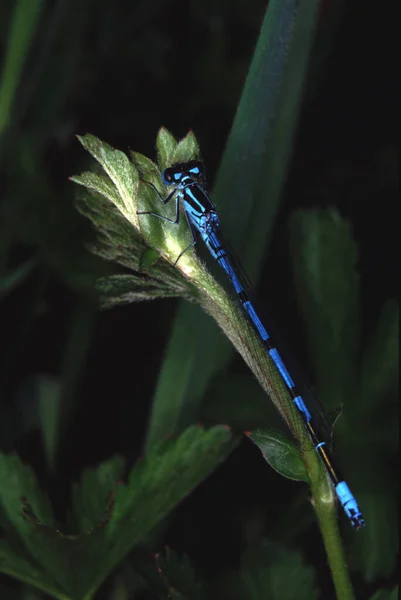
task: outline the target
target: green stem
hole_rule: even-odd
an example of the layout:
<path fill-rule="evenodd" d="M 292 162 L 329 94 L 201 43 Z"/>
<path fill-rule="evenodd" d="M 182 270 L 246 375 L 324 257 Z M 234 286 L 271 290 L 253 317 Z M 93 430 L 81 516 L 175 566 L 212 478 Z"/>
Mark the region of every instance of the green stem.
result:
<path fill-rule="evenodd" d="M 314 450 L 303 453 L 306 465 L 311 478 L 311 489 L 314 509 L 316 513 L 318 520 L 336 593 L 337 600 L 354 600 L 354 595 L 352 586 L 349 575 L 346 558 L 342 541 L 339 530 L 336 507 L 336 496 L 333 486 L 328 477 L 324 472 L 318 456 Z"/>

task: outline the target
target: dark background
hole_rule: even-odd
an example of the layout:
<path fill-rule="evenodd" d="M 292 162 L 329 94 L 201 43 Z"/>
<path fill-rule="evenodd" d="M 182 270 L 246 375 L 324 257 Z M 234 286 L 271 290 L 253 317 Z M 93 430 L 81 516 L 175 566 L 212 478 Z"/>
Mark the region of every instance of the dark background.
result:
<path fill-rule="evenodd" d="M 1 449 L 16 450 L 35 469 L 51 496 L 61 519 L 66 509 L 71 478 L 76 480 L 82 469 L 120 451 L 132 462 L 141 451 L 152 395 L 176 303 L 170 300 L 125 307 L 99 313 L 90 287 L 91 275 L 111 270 L 86 252 L 83 242 L 91 238 L 91 227 L 73 208 L 75 186 L 67 177 L 88 167 L 88 158 L 74 136 L 89 132 L 121 150 L 133 149 L 153 158 L 156 133 L 162 124 L 180 138 L 191 128 L 198 137 L 211 184 L 224 148 L 265 10 L 265 3 L 256 0 L 246 2 L 120 1 L 54 2 L 44 8 L 23 73 L 8 130 L 1 141 L 2 263 L 11 269 L 33 256 L 38 262 L 30 276 L 1 302 Z M 273 313 L 297 352 L 302 351 L 301 329 L 295 318 L 286 244 L 288 216 L 294 209 L 307 206 L 336 206 L 352 223 L 360 251 L 363 335 L 368 340 L 385 299 L 398 295 L 398 265 L 399 31 L 397 2 L 384 1 L 380 6 L 350 0 L 335 10 L 329 1 L 323 4 L 299 128 L 277 224 L 265 266 L 270 285 L 259 293 L 269 295 Z M 244 442 L 223 468 L 175 513 L 165 540 L 176 549 L 186 551 L 206 571 L 213 573 L 223 554 L 228 565 L 237 563 L 241 542 L 237 524 L 240 515 L 247 512 L 264 522 L 263 505 L 270 498 L 272 484 L 281 486 L 280 494 L 291 494 L 292 483 L 272 481 L 253 447 Z M 69 419 L 54 477 L 45 472 L 41 438 L 34 413 L 35 379 L 40 374 L 69 379 Z M 0 21 L 3 44 L 10 23 L 10 5 L 3 3 Z M 337 14 L 339 23 L 328 28 L 334 37 L 322 40 L 328 20 Z M 326 566 L 322 556 L 321 586 L 325 589 Z"/>

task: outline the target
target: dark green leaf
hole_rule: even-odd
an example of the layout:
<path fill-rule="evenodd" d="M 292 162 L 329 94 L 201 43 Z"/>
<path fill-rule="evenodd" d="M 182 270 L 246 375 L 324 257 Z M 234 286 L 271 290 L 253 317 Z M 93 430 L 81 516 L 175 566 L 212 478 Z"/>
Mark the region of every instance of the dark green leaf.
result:
<path fill-rule="evenodd" d="M 238 375 L 234 372 L 229 372 L 214 379 L 201 406 L 201 422 L 214 424 L 226 423 L 236 431 L 240 432 L 273 427 L 278 428 L 284 424 L 273 404 L 268 399 L 265 393 L 255 378 L 250 377 L 246 372 L 242 375 Z"/>
<path fill-rule="evenodd" d="M 398 585 L 391 590 L 383 589 L 384 590 L 379 590 L 373 594 L 370 598 L 370 600 L 398 600 L 399 598 L 399 590 Z"/>
<path fill-rule="evenodd" d="M 356 271 L 357 251 L 352 235 L 350 224 L 346 221 L 334 210 L 320 211 L 300 211 L 292 216 L 290 227 L 293 263 L 297 292 L 306 326 L 310 352 L 313 362 L 318 394 L 324 401 L 324 405 L 330 410 L 338 407 L 339 403 L 354 402 L 357 391 L 356 382 L 356 367 L 359 348 L 359 278 Z"/>
<path fill-rule="evenodd" d="M 125 462 L 123 457 L 116 456 L 93 468 L 84 470 L 79 483 L 73 485 L 72 496 L 72 517 L 74 530 L 80 533 L 86 533 L 95 527 L 105 518 L 106 508 L 110 503 L 116 489 L 121 483 L 124 472 Z"/>
<path fill-rule="evenodd" d="M 40 421 L 46 456 L 50 469 L 54 469 L 58 448 L 60 429 L 60 418 L 62 413 L 61 409 L 62 393 L 60 381 L 52 379 L 46 376 L 39 377 L 36 383 L 37 389 L 39 421 Z"/>
<path fill-rule="evenodd" d="M 179 556 L 173 551 L 167 548 L 165 554 L 156 556 L 156 559 L 158 568 L 171 594 L 178 599 L 207 600 L 210 598 L 210 592 L 206 584 L 198 579 L 195 573 L 194 569 L 188 556 L 185 555 Z"/>
<path fill-rule="evenodd" d="M 62 599 L 66 598 L 63 592 L 47 574 L 44 569 L 39 568 L 35 561 L 31 561 L 26 557 L 24 557 L 21 551 L 16 552 L 3 538 L 0 542 L 0 572 L 28 585 L 48 593 L 52 597 Z M 10 598 L 4 595 L 3 598 Z"/>
<path fill-rule="evenodd" d="M 146 536 L 153 527 L 221 462 L 233 448 L 233 439 L 226 427 L 217 427 L 207 430 L 200 427 L 190 427 L 178 439 L 164 443 L 133 469 L 127 485 L 116 490 L 116 507 L 108 529 L 109 537 L 112 547 L 109 557 L 111 567 L 119 562 L 132 547 Z"/>
<path fill-rule="evenodd" d="M 378 579 L 390 576 L 395 567 L 398 549 L 398 532 L 397 528 L 399 512 L 395 495 L 391 490 L 379 489 L 380 481 L 375 481 L 375 490 L 368 493 L 359 492 L 358 499 L 366 520 L 367 526 L 355 536 L 350 538 L 350 555 L 353 559 L 353 568 L 362 572 L 365 581 L 370 583 Z"/>
<path fill-rule="evenodd" d="M 11 292 L 28 277 L 36 265 L 37 263 L 36 259 L 31 259 L 17 268 L 11 272 L 4 274 L 0 275 L 0 298 L 2 298 L 6 295 Z"/>
<path fill-rule="evenodd" d="M 266 430 L 255 430 L 247 434 L 250 439 L 258 446 L 267 462 L 279 473 L 285 477 L 293 480 L 309 482 L 310 480 L 299 451 L 293 442 L 286 438 L 279 432 Z"/>
<path fill-rule="evenodd" d="M 25 466 L 19 458 L 15 455 L 5 455 L 0 453 L 0 501 L 8 520 L 14 527 L 21 537 L 25 539 L 30 531 L 30 526 L 26 519 L 22 518 L 23 507 L 21 503 L 21 498 L 26 498 L 31 506 L 38 519 L 53 527 L 55 524 L 50 504 L 45 495 L 39 489 L 35 475 L 29 466 Z"/>
<path fill-rule="evenodd" d="M 233 438 L 226 427 L 218 427 L 206 431 L 199 427 L 192 427 L 176 440 L 166 441 L 146 460 L 138 464 L 133 470 L 126 487 L 119 480 L 122 474 L 123 464 L 121 458 L 116 458 L 84 473 L 81 483 L 74 488 L 73 498 L 74 512 L 73 519 L 80 533 L 66 536 L 56 528 L 48 502 L 39 491 L 32 471 L 22 465 L 16 457 L 0 456 L 0 497 L 6 517 L 18 533 L 23 543 L 43 570 L 48 581 L 56 581 L 66 595 L 78 600 L 94 592 L 114 567 L 139 541 L 144 539 L 161 519 L 219 464 L 233 448 Z M 21 503 L 20 497 L 27 498 Z"/>
<path fill-rule="evenodd" d="M 12 5 L 13 9 L 11 25 L 7 41 L 6 51 L 2 63 L 2 68 L 0 86 L 0 136 L 3 135 L 5 129 L 11 119 L 11 112 L 13 105 L 20 78 L 39 19 L 42 2 L 39 0 L 20 0 Z"/>
<path fill-rule="evenodd" d="M 365 413 L 371 411 L 376 418 L 377 408 L 382 406 L 383 399 L 389 396 L 393 399 L 397 396 L 399 363 L 399 315 L 398 304 L 394 301 L 389 301 L 382 309 L 374 337 L 363 355 L 362 364 L 360 403 Z"/>
<path fill-rule="evenodd" d="M 46 575 L 45 579 L 56 582 L 62 587 L 69 583 L 69 578 L 66 569 L 66 555 L 41 535 L 42 531 L 53 539 L 57 538 L 57 531 L 49 502 L 39 489 L 34 475 L 31 469 L 23 465 L 18 457 L 12 455 L 8 456 L 0 455 L 0 499 L 5 515 L 19 537 L 22 543 L 29 551 L 35 561 L 39 564 Z M 23 569 L 22 577 L 26 576 L 26 569 Z"/>
<path fill-rule="evenodd" d="M 247 590 L 246 600 L 304 600 L 313 600 L 318 598 L 318 592 L 315 573 L 313 569 L 305 564 L 300 553 L 288 550 L 276 544 L 266 542 L 246 551 L 241 561 L 241 578 L 245 585 Z"/>

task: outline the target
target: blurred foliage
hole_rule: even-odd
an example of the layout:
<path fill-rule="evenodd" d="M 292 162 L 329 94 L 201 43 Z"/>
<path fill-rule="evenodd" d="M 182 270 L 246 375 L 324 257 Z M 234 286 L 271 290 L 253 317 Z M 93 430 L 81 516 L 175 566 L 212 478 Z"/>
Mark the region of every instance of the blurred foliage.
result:
<path fill-rule="evenodd" d="M 0 529 L 1 598 L 77 597 L 103 564 L 101 598 L 292 598 L 302 588 L 308 598 L 334 598 L 320 538 L 314 527 L 305 489 L 269 471 L 254 445 L 245 442 L 165 520 L 164 516 L 200 482 L 232 447 L 227 429 L 194 429 L 166 442 L 133 468 L 144 444 L 152 394 L 171 323 L 172 305 L 166 300 L 98 313 L 95 280 L 112 281 L 121 294 L 129 293 L 130 263 L 121 268 L 88 252 L 95 239 L 88 223 L 74 208 L 74 186 L 67 177 L 86 168 L 87 159 L 74 136 L 89 131 L 117 148 L 134 149 L 152 157 L 156 131 L 164 124 L 178 136 L 195 129 L 212 183 L 238 103 L 265 11 L 263 2 L 218 2 L 73 0 L 0 2 L 0 303 L 0 446 L 2 450 Z M 395 4 L 387 3 L 381 11 L 340 1 L 321 4 L 296 140 L 292 140 L 292 163 L 282 198 L 282 211 L 275 223 L 260 289 L 299 355 L 306 356 L 301 320 L 305 321 L 310 361 L 301 360 L 315 375 L 316 388 L 329 409 L 344 407 L 335 429 L 335 449 L 369 523 L 361 535 L 345 529 L 345 547 L 358 599 L 395 600 L 396 512 L 397 469 L 396 380 L 399 354 L 395 337 L 397 312 L 393 296 L 398 293 L 398 227 L 396 220 L 398 169 L 396 122 L 400 95 L 393 84 L 397 58 Z M 197 417 L 210 424 L 227 422 L 237 429 L 271 426 L 271 411 L 253 380 L 237 361 L 232 367 L 214 375 Z M 337 211 L 299 211 L 292 216 L 288 245 L 288 213 L 309 207 L 335 206 Z M 136 502 L 137 523 L 123 520 Z M 174 361 L 190 360 L 187 346 Z M 111 567 L 110 543 L 116 568 L 106 580 Z M 145 255 L 144 264 L 153 264 L 154 255 Z M 203 344 L 195 335 L 193 346 Z"/>

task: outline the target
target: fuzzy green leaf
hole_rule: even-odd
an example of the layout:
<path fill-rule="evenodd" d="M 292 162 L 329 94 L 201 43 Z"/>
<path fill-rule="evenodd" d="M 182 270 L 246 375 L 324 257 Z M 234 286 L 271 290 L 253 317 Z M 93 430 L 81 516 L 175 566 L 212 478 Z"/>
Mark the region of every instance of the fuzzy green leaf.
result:
<path fill-rule="evenodd" d="M 132 157 L 137 167 L 122 153 L 101 142 L 93 136 L 87 135 L 80 141 L 94 155 L 107 174 L 84 173 L 71 179 L 87 189 L 77 198 L 77 207 L 80 212 L 91 219 L 98 232 L 98 244 L 90 244 L 90 249 L 97 255 L 135 271 L 130 275 L 103 277 L 97 286 L 100 293 L 101 306 L 109 307 L 114 305 L 160 297 L 176 297 L 195 298 L 194 288 L 189 280 L 181 275 L 180 271 L 169 266 L 166 261 L 158 260 L 161 255 L 173 263 L 184 248 L 190 244 L 191 237 L 184 219 L 178 227 L 165 221 L 158 220 L 150 215 L 137 215 L 138 211 L 159 211 L 162 206 L 159 197 L 152 186 L 158 187 L 160 195 L 165 193 L 165 187 L 161 182 L 159 168 L 150 160 L 140 154 L 132 153 Z M 164 155 L 169 151 L 169 161 L 176 148 L 177 144 L 167 129 L 160 132 Z M 180 147 L 189 152 L 198 145 L 192 133 L 186 137 Z M 167 206 L 166 217 L 175 219 L 175 206 Z M 173 242 L 171 234 L 175 227 L 177 236 Z M 144 267 L 146 263 L 146 274 L 139 273 Z M 139 181 L 138 169 L 144 181 Z M 127 198 L 131 193 L 132 197 L 128 203 Z"/>
<path fill-rule="evenodd" d="M 156 145 L 157 151 L 157 158 L 160 169 L 163 170 L 172 164 L 171 158 L 175 149 L 177 145 L 177 141 L 174 137 L 165 127 L 161 127 L 157 135 Z"/>
<path fill-rule="evenodd" d="M 110 308 L 114 306 L 159 298 L 191 296 L 184 286 L 176 288 L 154 278 L 145 278 L 135 274 L 128 275 L 116 275 L 100 278 L 96 281 L 96 288 L 99 293 L 99 301 L 102 308 Z"/>
<path fill-rule="evenodd" d="M 119 197 L 119 208 L 130 222 L 137 226 L 138 221 L 134 204 L 134 198 L 137 196 L 139 183 L 139 175 L 135 166 L 124 153 L 111 147 L 94 136 L 89 133 L 82 137 L 78 136 L 79 140 L 87 151 L 97 160 L 109 177 L 118 191 Z M 78 179 L 77 183 L 81 183 Z"/>
<path fill-rule="evenodd" d="M 137 152 L 131 151 L 130 155 L 139 172 L 141 177 L 147 181 L 154 183 L 155 182 L 160 185 L 161 176 L 161 172 L 158 166 L 150 159 L 144 155 Z"/>
<path fill-rule="evenodd" d="M 191 160 L 195 159 L 199 159 L 200 155 L 199 147 L 196 139 L 194 134 L 191 130 L 186 136 L 179 141 L 174 150 L 170 159 L 171 164 L 180 163 L 185 163 Z"/>
<path fill-rule="evenodd" d="M 90 172 L 85 172 L 78 176 L 73 176 L 69 179 L 74 182 L 98 193 L 115 205 L 119 206 L 121 199 L 116 188 L 111 180 L 106 176 L 102 174 L 97 174 Z"/>

